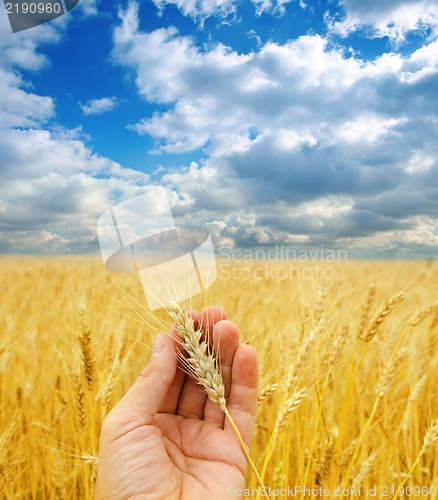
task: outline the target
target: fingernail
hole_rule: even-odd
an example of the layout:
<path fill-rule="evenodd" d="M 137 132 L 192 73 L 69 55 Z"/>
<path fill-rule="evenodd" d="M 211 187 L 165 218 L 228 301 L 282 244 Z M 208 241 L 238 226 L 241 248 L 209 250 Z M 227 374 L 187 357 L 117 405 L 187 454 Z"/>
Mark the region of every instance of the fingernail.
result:
<path fill-rule="evenodd" d="M 162 335 L 160 334 L 158 334 L 154 344 L 153 350 L 153 354 L 155 355 L 160 353 L 165 347 L 165 342 Z"/>

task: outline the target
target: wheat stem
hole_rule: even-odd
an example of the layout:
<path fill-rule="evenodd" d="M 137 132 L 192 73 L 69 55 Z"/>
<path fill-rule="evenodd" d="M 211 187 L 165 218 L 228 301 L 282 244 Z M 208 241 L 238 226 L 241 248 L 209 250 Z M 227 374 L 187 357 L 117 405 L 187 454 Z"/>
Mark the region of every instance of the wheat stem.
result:
<path fill-rule="evenodd" d="M 222 408 L 232 427 L 237 437 L 242 450 L 247 460 L 250 467 L 253 472 L 262 491 L 264 491 L 267 497 L 270 498 L 267 492 L 267 490 L 259 473 L 257 468 L 252 460 L 238 428 L 228 410 L 226 407 Z"/>
<path fill-rule="evenodd" d="M 423 444 L 421 449 L 411 467 L 406 475 L 404 479 L 397 489 L 397 491 L 403 490 L 403 487 L 409 479 L 420 460 L 429 448 L 433 447 L 438 441 L 438 419 L 433 422 L 423 439 Z M 394 500 L 399 497 L 398 493 L 391 499 Z"/>

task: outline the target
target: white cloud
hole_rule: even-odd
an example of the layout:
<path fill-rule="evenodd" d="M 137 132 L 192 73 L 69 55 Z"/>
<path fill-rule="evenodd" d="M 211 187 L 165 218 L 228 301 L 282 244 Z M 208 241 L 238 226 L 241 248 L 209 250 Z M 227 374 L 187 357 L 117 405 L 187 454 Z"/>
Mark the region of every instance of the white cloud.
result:
<path fill-rule="evenodd" d="M 313 145 L 341 138 L 348 142 L 373 142 L 403 122 L 404 99 L 399 97 L 399 113 L 385 109 L 388 104 L 375 93 L 392 80 L 399 96 L 409 92 L 405 84 L 412 84 L 437 73 L 437 52 L 434 41 L 417 50 L 409 58 L 388 53 L 367 63 L 353 57 L 347 57 L 340 48 L 330 47 L 325 39 L 318 35 L 303 36 L 282 45 L 270 42 L 262 46 L 259 51 L 245 55 L 239 54 L 220 44 L 204 50 L 198 49 L 190 37 L 179 36 L 174 28 L 156 30 L 150 33 L 139 33 L 136 8 L 131 5 L 114 34 L 114 58 L 121 64 L 135 69 L 138 91 L 145 99 L 170 105 L 168 109 L 143 119 L 132 128 L 141 134 L 149 134 L 158 141 L 157 151 L 170 152 L 187 152 L 207 146 L 210 154 L 216 156 L 238 150 L 245 150 L 257 142 L 250 138 L 254 134 L 260 137 L 277 136 L 277 144 L 284 144 L 285 130 L 291 136 L 312 137 Z"/>
<path fill-rule="evenodd" d="M 238 137 L 240 144 L 247 142 L 244 138 L 256 130 L 261 134 L 277 130 L 291 129 L 304 136 L 308 134 L 308 122 L 322 119 L 314 112 L 327 113 L 330 108 L 339 109 L 339 102 L 345 95 L 365 74 L 361 63 L 353 58 L 345 59 L 341 51 L 336 49 L 328 50 L 326 41 L 319 36 L 305 36 L 284 45 L 269 43 L 260 48 L 259 52 L 241 55 L 219 44 L 208 50 L 200 50 L 189 37 L 180 37 L 174 28 L 160 29 L 150 33 L 139 33 L 136 9 L 132 6 L 122 17 L 122 24 L 115 31 L 113 56 L 119 63 L 135 69 L 137 86 L 140 94 L 148 100 L 172 104 L 169 110 L 141 120 L 134 128 L 137 132 L 155 137 L 159 142 L 158 150 L 169 152 L 181 152 L 195 150 L 209 143 L 212 151 L 218 152 Z M 303 111 L 308 112 L 310 99 L 314 101 L 312 116 L 303 116 Z"/>
<path fill-rule="evenodd" d="M 32 251 L 36 253 L 40 252 L 48 254 L 55 254 L 68 252 L 71 242 L 60 236 L 47 231 L 43 230 L 41 231 L 34 231 L 30 232 L 26 231 L 17 231 L 11 234 L 7 233 L 0 233 L 0 250 L 5 253 L 9 252 L 18 253 L 28 253 Z"/>
<path fill-rule="evenodd" d="M 186 216 L 190 219 L 195 215 L 193 212 L 197 212 L 198 208 L 209 211 L 226 212 L 232 207 L 239 207 L 241 194 L 239 191 L 240 186 L 234 183 L 234 178 L 227 169 L 226 165 L 200 165 L 196 162 L 192 162 L 189 167 L 178 169 L 167 173 L 162 177 L 162 181 L 179 193 L 184 201 L 176 200 L 176 209 L 179 215 Z M 192 200 L 188 205 L 187 200 Z"/>
<path fill-rule="evenodd" d="M 110 111 L 116 107 L 117 103 L 117 99 L 114 97 L 106 97 L 98 99 L 93 99 L 84 104 L 80 104 L 83 114 L 87 116 L 90 115 L 99 115 L 104 113 Z"/>
<path fill-rule="evenodd" d="M 400 258 L 416 256 L 420 257 L 429 255 L 435 253 L 438 247 L 438 225 L 436 219 L 422 216 L 409 218 L 413 229 L 383 231 L 379 233 L 368 236 L 359 236 L 352 238 L 344 238 L 339 240 L 339 245 L 349 249 L 353 255 L 389 257 L 396 255 Z"/>
<path fill-rule="evenodd" d="M 343 20 L 337 21 L 327 17 L 329 28 L 334 32 L 342 36 L 346 36 L 350 33 L 364 27 L 371 27 L 371 35 L 375 37 L 387 37 L 397 44 L 404 41 L 407 34 L 414 31 L 426 33 L 431 30 L 429 37 L 433 39 L 438 35 L 438 4 L 432 0 L 388 0 L 384 2 L 376 0 L 365 1 L 357 0 L 342 0 L 342 4 L 345 10 L 345 16 Z"/>
<path fill-rule="evenodd" d="M 61 38 L 61 29 L 64 17 L 60 18 L 54 22 L 48 23 L 20 32 L 13 34 L 9 22 L 5 9 L 0 9 L 0 44 L 1 60 L 0 64 L 2 68 L 9 69 L 13 66 L 22 68 L 28 70 L 35 71 L 40 69 L 49 63 L 47 57 L 38 50 L 38 46 L 46 44 L 53 44 L 59 42 Z"/>
<path fill-rule="evenodd" d="M 121 17 L 121 25 L 115 29 L 113 58 L 120 64 L 134 70 L 139 94 L 147 100 L 167 105 L 165 110 L 144 118 L 133 127 L 138 133 L 151 135 L 157 141 L 156 152 L 185 152 L 203 149 L 208 156 L 206 160 L 164 175 L 163 180 L 191 204 L 180 208 L 182 217 L 195 217 L 201 220 L 220 220 L 225 224 L 219 237 L 246 246 L 287 242 L 306 245 L 352 241 L 355 237 L 367 239 L 385 233 L 422 234 L 416 215 L 432 218 L 438 215 L 436 207 L 438 171 L 438 135 L 436 123 L 438 72 L 436 42 L 429 40 L 411 54 L 388 53 L 366 62 L 334 45 L 319 35 L 307 35 L 283 44 L 268 42 L 249 54 L 240 54 L 220 44 L 199 48 L 191 37 L 182 36 L 173 28 L 144 33 L 139 30 L 136 9 L 132 5 Z M 251 224 L 244 216 L 242 205 L 256 215 Z M 285 205 L 287 214 L 272 216 Z M 429 192 L 421 202 L 424 190 Z"/>
<path fill-rule="evenodd" d="M 189 16 L 200 21 L 201 25 L 209 17 L 214 16 L 222 18 L 237 14 L 239 5 L 243 2 L 236 0 L 152 0 L 157 7 L 161 12 L 168 5 L 174 5 L 181 10 L 184 15 Z M 292 3 L 292 0 L 250 0 L 254 5 L 256 15 L 259 16 L 263 14 L 284 15 L 286 11 L 286 5 Z M 298 5 L 303 9 L 308 6 L 301 0 Z"/>
<path fill-rule="evenodd" d="M 291 3 L 292 0 L 251 0 L 254 5 L 255 5 L 256 9 L 256 14 L 260 16 L 261 14 L 266 13 L 270 13 L 279 15 L 283 15 L 285 13 L 287 4 Z"/>
<path fill-rule="evenodd" d="M 159 10 L 163 10 L 166 5 L 175 5 L 181 10 L 184 15 L 189 16 L 202 21 L 211 16 L 216 16 L 225 17 L 236 12 L 237 4 L 236 0 L 152 0 Z"/>
<path fill-rule="evenodd" d="M 402 73 L 402 78 L 408 83 L 414 83 L 419 80 L 437 73 L 438 69 L 438 42 L 434 41 L 427 45 L 420 48 L 414 52 L 410 59 L 406 62 L 404 70 Z"/>
<path fill-rule="evenodd" d="M 10 70 L 8 71 L 0 67 L 0 107 L 2 110 L 0 117 L 0 130 L 10 127 L 20 127 L 33 126 L 48 119 L 54 115 L 54 105 L 53 100 L 49 97 L 40 96 L 28 92 L 22 87 L 26 87 L 26 83 L 19 74 Z"/>
<path fill-rule="evenodd" d="M 372 145 L 383 139 L 399 124 L 405 123 L 406 119 L 404 118 L 382 118 L 381 116 L 364 113 L 366 114 L 361 115 L 350 121 L 346 121 L 343 126 L 336 131 L 336 139 L 351 144 L 361 144 Z"/>
<path fill-rule="evenodd" d="M 62 24 L 46 24 L 21 32 L 12 34 L 8 19 L 4 10 L 0 9 L 0 103 L 0 108 L 3 112 L 0 116 L 0 130 L 12 127 L 24 127 L 35 126 L 54 116 L 54 104 L 51 98 L 37 95 L 29 91 L 30 85 L 20 74 L 19 70 L 37 71 L 42 69 L 49 64 L 48 58 L 38 50 L 39 45 L 54 44 L 60 42 L 61 36 L 59 26 Z"/>
<path fill-rule="evenodd" d="M 97 251 L 95 226 L 97 217 L 111 205 L 126 197 L 134 196 L 150 180 L 146 174 L 123 168 L 118 164 L 93 152 L 86 144 L 86 139 L 80 130 L 67 130 L 53 125 L 52 120 L 56 117 L 54 100 L 50 97 L 38 95 L 27 80 L 21 75 L 20 70 L 35 71 L 43 69 L 50 63 L 40 50 L 42 46 L 59 42 L 62 22 L 46 24 L 23 32 L 12 34 L 6 23 L 5 16 L 0 17 L 0 119 L 0 252 L 47 253 Z"/>
<path fill-rule="evenodd" d="M 122 199 L 138 194 L 140 188 L 149 182 L 148 175 L 125 168 L 106 158 L 97 155 L 84 145 L 79 135 L 75 138 L 71 132 L 65 134 L 31 129 L 25 131 L 11 130 L 0 138 L 0 149 L 2 153 L 2 169 L 0 173 L 0 196 L 2 200 L 0 230 L 3 234 L 0 240 L 0 250 L 4 251 L 25 249 L 32 252 L 48 252 L 61 250 L 71 252 L 96 250 L 95 224 L 98 216 L 110 206 Z"/>
<path fill-rule="evenodd" d="M 78 7 L 83 11 L 86 16 L 93 16 L 98 14 L 99 12 L 99 0 L 80 0 Z"/>
<path fill-rule="evenodd" d="M 436 162 L 436 156 L 426 153 L 422 150 L 413 150 L 411 155 L 407 162 L 405 169 L 408 174 L 414 174 L 427 172 L 432 169 Z"/>
<path fill-rule="evenodd" d="M 317 138 L 309 134 L 305 134 L 301 135 L 294 130 L 290 130 L 280 129 L 275 133 L 274 140 L 276 145 L 276 149 L 281 152 L 288 152 L 299 151 L 305 146 L 313 148 L 317 146 Z"/>

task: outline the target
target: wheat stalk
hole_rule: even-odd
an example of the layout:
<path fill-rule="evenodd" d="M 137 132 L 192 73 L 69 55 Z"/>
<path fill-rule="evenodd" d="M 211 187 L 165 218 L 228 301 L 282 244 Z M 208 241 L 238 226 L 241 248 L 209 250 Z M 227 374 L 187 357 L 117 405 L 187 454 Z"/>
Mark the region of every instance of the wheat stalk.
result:
<path fill-rule="evenodd" d="M 367 326 L 369 318 L 370 311 L 375 299 L 376 288 L 373 284 L 369 286 L 366 302 L 362 307 L 362 313 L 357 333 L 357 338 L 362 339 L 366 331 Z"/>
<path fill-rule="evenodd" d="M 389 361 L 380 377 L 375 390 L 376 396 L 372 410 L 359 436 L 357 445 L 346 473 L 344 480 L 344 488 L 346 487 L 354 465 L 358 456 L 361 445 L 365 435 L 368 431 L 375 416 L 379 404 L 381 400 L 389 391 L 399 365 L 406 355 L 406 351 L 402 349 L 395 358 Z"/>
<path fill-rule="evenodd" d="M 86 320 L 84 306 L 80 306 L 79 315 L 81 329 L 81 333 L 78 338 L 78 342 L 81 350 L 82 360 L 82 373 L 87 383 L 88 390 L 92 391 L 94 372 L 94 359 L 91 341 L 91 331 Z"/>
<path fill-rule="evenodd" d="M 125 345 L 124 342 L 120 348 L 119 348 L 116 359 L 113 363 L 112 367 L 108 375 L 104 386 L 103 386 L 101 398 L 102 403 L 102 407 L 105 415 L 108 413 L 111 399 L 116 381 L 121 369 L 122 365 L 123 356 L 125 351 Z"/>
<path fill-rule="evenodd" d="M 347 469 L 352 459 L 354 454 L 357 447 L 357 439 L 353 439 L 344 449 L 342 449 L 338 457 L 338 463 L 339 471 L 342 472 Z"/>
<path fill-rule="evenodd" d="M 398 354 L 395 359 L 390 361 L 385 367 L 383 372 L 377 384 L 376 389 L 376 394 L 379 399 L 384 397 L 389 391 L 392 384 L 398 367 L 401 362 L 406 354 L 406 352 L 403 348 Z"/>
<path fill-rule="evenodd" d="M 75 381 L 76 385 L 76 399 L 75 404 L 76 416 L 78 421 L 79 427 L 81 431 L 85 429 L 87 417 L 85 407 L 85 396 L 81 382 L 81 378 L 78 374 L 74 374 L 73 377 Z"/>
<path fill-rule="evenodd" d="M 284 397 L 282 403 L 280 412 L 276 419 L 273 431 L 271 435 L 262 469 L 262 478 L 264 478 L 268 464 L 273 452 L 280 429 L 285 425 L 289 417 L 299 406 L 307 394 L 307 388 L 298 389 L 301 373 L 310 352 L 324 325 L 323 318 L 321 316 L 316 327 L 302 340 L 302 344 L 294 364 L 292 363 L 288 372 L 287 377 Z"/>
<path fill-rule="evenodd" d="M 376 453 L 373 453 L 365 459 L 362 463 L 358 475 L 353 479 L 352 486 L 353 490 L 359 489 L 362 485 L 364 481 L 368 476 L 376 458 Z"/>
<path fill-rule="evenodd" d="M 322 461 L 320 461 L 319 468 L 319 476 L 321 480 L 326 480 L 330 475 L 333 463 L 334 456 L 335 452 L 336 440 L 333 436 L 328 439 L 328 443 L 324 453 L 324 457 Z"/>
<path fill-rule="evenodd" d="M 433 447 L 438 441 L 438 418 L 431 424 L 423 439 L 423 445 L 414 462 L 400 485 L 397 489 L 397 491 L 402 490 L 405 484 L 418 464 L 420 460 L 427 451 L 429 449 Z M 395 500 L 400 495 L 396 494 L 392 499 Z"/>
<path fill-rule="evenodd" d="M 438 301 L 433 304 L 432 305 L 416 314 L 413 318 L 409 323 L 410 326 L 414 327 L 418 325 L 423 321 L 432 313 L 436 310 L 438 309 Z"/>
<path fill-rule="evenodd" d="M 117 377 L 119 374 L 122 364 L 120 357 L 119 357 L 113 365 L 107 377 L 106 382 L 103 388 L 103 391 L 101 399 L 102 401 L 102 407 L 105 416 L 108 413 L 111 399 Z"/>
<path fill-rule="evenodd" d="M 369 326 L 360 336 L 359 339 L 365 342 L 370 342 L 374 338 L 380 327 L 383 322 L 390 313 L 394 310 L 397 305 L 405 299 L 405 295 L 400 292 L 395 296 L 388 300 L 382 308 L 378 312 Z"/>
<path fill-rule="evenodd" d="M 326 293 L 324 289 L 320 288 L 317 293 L 317 301 L 315 306 L 314 315 L 315 320 L 318 324 L 322 319 L 325 311 Z"/>
<path fill-rule="evenodd" d="M 433 447 L 438 441 L 438 419 L 433 422 L 433 423 L 429 428 L 423 440 L 423 444 L 422 448 L 420 452 L 421 455 L 424 455 L 428 449 Z"/>
<path fill-rule="evenodd" d="M 197 383 L 203 387 L 209 399 L 220 406 L 230 423 L 238 439 L 241 448 L 258 482 L 261 489 L 268 497 L 266 488 L 255 465 L 252 460 L 238 428 L 228 410 L 225 397 L 225 388 L 217 357 L 215 353 L 208 343 L 208 339 L 203 339 L 203 337 L 201 329 L 195 330 L 193 321 L 182 307 L 178 305 L 174 305 L 167 309 L 169 314 L 176 323 L 178 332 L 182 338 L 178 340 L 181 346 L 186 352 L 188 356 L 183 356 L 178 349 L 177 354 L 184 367 Z"/>
<path fill-rule="evenodd" d="M 259 404 L 276 392 L 280 387 L 280 384 L 276 383 L 274 383 L 264 387 L 260 393 L 258 399 L 258 404 Z"/>
<path fill-rule="evenodd" d="M 428 374 L 424 374 L 416 383 L 412 390 L 411 394 L 410 394 L 408 399 L 406 408 L 403 416 L 402 423 L 402 429 L 406 434 L 409 425 L 409 421 L 413 404 L 417 401 L 422 391 L 428 380 Z"/>
<path fill-rule="evenodd" d="M 323 322 L 324 321 L 320 320 L 315 328 L 308 334 L 303 341 L 295 362 L 291 364 L 288 374 L 287 378 L 286 387 L 286 399 L 296 388 L 298 383 L 300 379 L 300 375 L 302 371 L 305 362 L 308 358 L 308 356 L 318 336 L 321 332 L 323 328 Z"/>
<path fill-rule="evenodd" d="M 307 388 L 303 388 L 291 394 L 292 395 L 285 403 L 282 407 L 280 412 L 276 420 L 275 426 L 273 431 L 275 436 L 276 436 L 281 428 L 285 426 L 290 416 L 300 405 L 303 400 L 307 395 Z"/>

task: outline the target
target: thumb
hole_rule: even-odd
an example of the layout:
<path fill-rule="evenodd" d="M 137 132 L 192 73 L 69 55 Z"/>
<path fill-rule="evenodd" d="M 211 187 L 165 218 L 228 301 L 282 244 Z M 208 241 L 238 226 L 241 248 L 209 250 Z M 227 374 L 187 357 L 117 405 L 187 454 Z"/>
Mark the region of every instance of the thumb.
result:
<path fill-rule="evenodd" d="M 135 382 L 115 407 L 113 408 L 112 413 L 118 416 L 122 416 L 129 413 L 136 413 L 136 418 L 143 418 L 146 425 L 150 423 L 157 412 L 176 374 L 177 362 L 176 357 L 171 348 L 165 340 L 162 335 L 158 335 L 155 342 L 152 356 L 147 366 L 144 368 Z"/>

